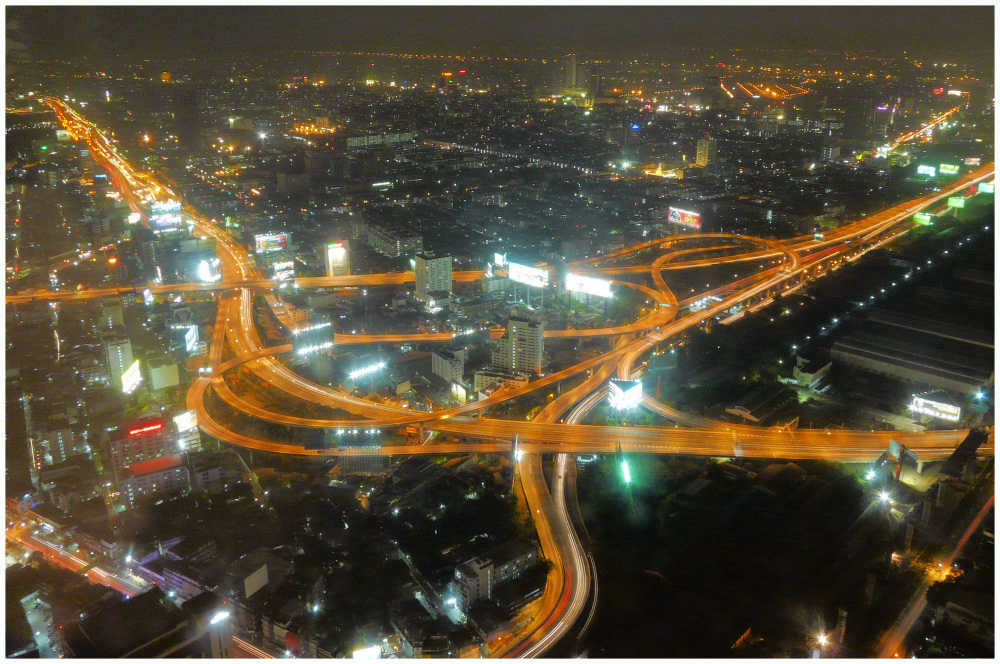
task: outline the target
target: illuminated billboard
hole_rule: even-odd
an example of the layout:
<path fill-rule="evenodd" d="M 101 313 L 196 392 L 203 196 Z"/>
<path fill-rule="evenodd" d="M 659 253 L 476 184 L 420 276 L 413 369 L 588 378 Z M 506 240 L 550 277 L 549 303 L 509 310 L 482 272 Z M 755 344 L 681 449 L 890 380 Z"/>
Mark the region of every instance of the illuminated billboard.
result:
<path fill-rule="evenodd" d="M 914 412 L 931 416 L 950 421 L 957 421 L 960 419 L 961 411 L 960 407 L 930 400 L 920 397 L 914 396 L 913 401 L 908 408 Z"/>
<path fill-rule="evenodd" d="M 585 293 L 591 295 L 602 297 L 613 297 L 611 290 L 611 282 L 607 280 L 567 273 L 565 285 L 567 291 Z"/>
<path fill-rule="evenodd" d="M 942 174 L 955 174 L 959 173 L 960 168 L 956 165 L 943 163 L 939 167 L 939 172 Z"/>
<path fill-rule="evenodd" d="M 929 177 L 935 177 L 937 173 L 937 169 L 932 166 L 922 165 L 918 165 L 917 169 L 917 173 L 921 175 L 925 175 Z"/>
<path fill-rule="evenodd" d="M 931 214 L 927 213 L 916 213 L 914 216 L 914 222 L 920 225 L 929 226 L 933 224 L 933 218 Z"/>
<path fill-rule="evenodd" d="M 210 261 L 206 260 L 200 261 L 198 269 L 198 276 L 201 281 L 209 283 L 221 280 L 222 277 L 220 269 L 220 259 L 215 258 Z"/>
<path fill-rule="evenodd" d="M 282 233 L 280 234 L 263 234 L 255 236 L 255 243 L 256 253 L 258 254 L 284 250 L 288 249 L 288 238 L 287 234 Z"/>
<path fill-rule="evenodd" d="M 136 224 L 140 222 L 141 218 L 141 214 L 137 212 L 133 212 L 128 215 L 127 220 L 129 224 Z"/>
<path fill-rule="evenodd" d="M 350 266 L 348 248 L 348 244 L 345 240 L 327 244 L 326 251 L 326 272 L 328 277 L 345 276 L 350 275 Z"/>
<path fill-rule="evenodd" d="M 133 392 L 140 383 L 142 379 L 139 360 L 135 360 L 130 367 L 123 372 L 121 377 L 122 383 L 122 389 L 125 394 L 129 394 Z"/>
<path fill-rule="evenodd" d="M 701 215 L 697 212 L 688 211 L 673 207 L 669 207 L 668 212 L 668 221 L 698 229 L 701 229 Z"/>
<path fill-rule="evenodd" d="M 176 228 L 182 226 L 181 209 L 181 205 L 180 201 L 172 200 L 156 201 L 150 204 L 150 218 L 151 226 L 155 229 L 161 229 Z"/>
<path fill-rule="evenodd" d="M 990 182 L 983 182 L 978 185 L 978 193 L 984 193 L 993 194 L 995 190 L 994 183 Z"/>
<path fill-rule="evenodd" d="M 951 208 L 961 209 L 965 207 L 965 199 L 960 196 L 953 196 L 948 199 L 948 206 L 953 207 Z"/>
<path fill-rule="evenodd" d="M 518 263 L 510 262 L 507 264 L 508 270 L 508 277 L 512 281 L 530 286 L 541 288 L 547 287 L 549 283 L 549 274 L 547 270 L 537 268 L 523 265 Z"/>
<path fill-rule="evenodd" d="M 191 352 L 194 348 L 198 341 L 198 329 L 197 325 L 191 325 L 185 335 L 186 352 Z"/>
<path fill-rule="evenodd" d="M 294 261 L 285 261 L 272 264 L 273 275 L 274 281 L 285 281 L 290 279 L 294 279 L 295 274 L 294 265 Z"/>
<path fill-rule="evenodd" d="M 179 433 L 182 433 L 188 431 L 197 427 L 197 422 L 196 411 L 190 410 L 182 413 L 174 417 L 173 420 Z"/>
<path fill-rule="evenodd" d="M 964 165 L 971 166 L 980 166 L 982 161 L 981 157 L 970 157 L 964 159 Z"/>
<path fill-rule="evenodd" d="M 616 410 L 627 410 L 637 407 L 642 400 L 642 385 L 641 381 L 632 381 L 613 380 L 609 381 L 608 396 L 609 404 Z"/>
<path fill-rule="evenodd" d="M 498 267 L 502 267 L 506 264 L 507 258 L 505 253 L 494 253 L 494 264 Z"/>

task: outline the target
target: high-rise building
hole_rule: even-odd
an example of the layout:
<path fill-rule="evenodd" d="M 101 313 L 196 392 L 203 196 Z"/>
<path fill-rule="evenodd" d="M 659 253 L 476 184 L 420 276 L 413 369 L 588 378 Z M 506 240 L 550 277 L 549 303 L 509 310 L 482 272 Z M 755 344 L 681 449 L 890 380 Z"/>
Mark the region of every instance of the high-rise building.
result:
<path fill-rule="evenodd" d="M 133 363 L 132 349 L 130 339 L 123 337 L 112 337 L 104 340 L 103 344 L 108 367 L 111 388 L 122 390 L 122 376 Z"/>
<path fill-rule="evenodd" d="M 502 338 L 498 340 L 491 359 L 493 366 L 502 368 L 510 372 L 519 372 L 540 374 L 542 365 L 544 324 L 532 322 L 527 319 L 513 316 L 509 320 L 506 332 Z"/>
<path fill-rule="evenodd" d="M 101 311 L 100 328 L 103 330 L 109 330 L 123 327 L 123 308 L 120 296 L 110 296 L 102 299 L 100 303 Z"/>
<path fill-rule="evenodd" d="M 432 252 L 421 252 L 415 256 L 415 293 L 418 300 L 425 301 L 432 299 L 431 293 L 446 293 L 450 295 L 452 288 L 452 256 L 437 256 Z"/>
<path fill-rule="evenodd" d="M 575 55 L 572 54 L 567 56 L 567 59 L 565 73 L 565 87 L 572 89 L 577 87 L 577 60 Z"/>
<path fill-rule="evenodd" d="M 327 277 L 350 276 L 349 242 L 346 240 L 340 240 L 326 244 L 325 251 L 326 273 Z"/>
<path fill-rule="evenodd" d="M 153 418 L 134 422 L 111 432 L 109 443 L 109 455 L 116 482 L 121 482 L 126 475 L 127 469 L 136 464 L 169 455 L 175 451 L 174 438 L 168 423 L 160 419 Z"/>
<path fill-rule="evenodd" d="M 190 489 L 190 481 L 189 472 L 179 455 L 171 455 L 157 458 L 131 465 L 121 482 L 120 492 L 131 508 L 142 502 L 157 497 L 170 497 L 187 494 Z"/>
<path fill-rule="evenodd" d="M 717 155 L 717 141 L 713 139 L 698 139 L 697 148 L 696 164 L 701 167 L 706 167 L 716 161 Z"/>

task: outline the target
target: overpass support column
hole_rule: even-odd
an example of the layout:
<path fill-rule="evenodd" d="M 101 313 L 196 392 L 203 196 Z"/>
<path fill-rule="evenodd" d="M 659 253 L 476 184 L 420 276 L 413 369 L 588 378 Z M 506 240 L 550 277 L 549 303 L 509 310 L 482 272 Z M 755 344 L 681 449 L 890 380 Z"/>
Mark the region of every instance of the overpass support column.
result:
<path fill-rule="evenodd" d="M 924 463 L 924 461 L 918 459 L 917 462 L 917 471 L 918 475 L 922 475 Z"/>

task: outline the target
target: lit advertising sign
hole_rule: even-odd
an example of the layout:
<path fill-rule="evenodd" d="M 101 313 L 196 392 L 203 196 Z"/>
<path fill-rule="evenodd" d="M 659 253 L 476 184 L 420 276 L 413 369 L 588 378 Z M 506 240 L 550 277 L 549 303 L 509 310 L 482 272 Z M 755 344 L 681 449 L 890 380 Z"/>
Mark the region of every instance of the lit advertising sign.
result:
<path fill-rule="evenodd" d="M 197 427 L 197 420 L 196 411 L 190 410 L 182 413 L 174 417 L 173 420 L 179 433 L 182 433 L 188 431 Z"/>
<path fill-rule="evenodd" d="M 611 380 L 609 383 L 609 391 L 608 395 L 609 403 L 615 410 L 627 410 L 637 407 L 642 400 L 642 385 L 641 381 L 627 381 Z"/>
<path fill-rule="evenodd" d="M 122 383 L 122 389 L 125 394 L 129 394 L 133 392 L 142 380 L 139 360 L 135 360 L 131 366 L 123 372 L 121 377 Z"/>
<path fill-rule="evenodd" d="M 970 157 L 964 159 L 964 165 L 971 166 L 980 166 L 982 161 L 981 157 Z"/>
<path fill-rule="evenodd" d="M 917 166 L 917 174 L 921 175 L 925 175 L 929 177 L 935 177 L 937 172 L 936 168 L 932 166 L 922 165 Z"/>
<path fill-rule="evenodd" d="M 147 305 L 150 305 L 154 303 L 154 297 L 150 289 L 146 288 L 142 293 L 144 303 Z"/>
<path fill-rule="evenodd" d="M 961 411 L 960 407 L 930 400 L 915 396 L 909 407 L 914 412 L 931 416 L 950 421 L 958 421 L 961 415 Z"/>
<path fill-rule="evenodd" d="M 293 279 L 295 275 L 294 268 L 294 261 L 282 262 L 274 263 L 272 267 L 274 280 L 279 281 L 283 281 Z"/>
<path fill-rule="evenodd" d="M 579 292 L 601 297 L 613 297 L 611 290 L 611 282 L 607 280 L 567 273 L 565 284 L 566 290 L 573 292 Z"/>
<path fill-rule="evenodd" d="M 503 267 L 506 263 L 506 253 L 494 253 L 494 264 L 498 267 Z"/>
<path fill-rule="evenodd" d="M 914 222 L 920 225 L 929 226 L 933 223 L 932 219 L 932 215 L 928 213 L 916 213 L 914 216 Z"/>
<path fill-rule="evenodd" d="M 995 185 L 991 182 L 983 182 L 978 185 L 978 192 L 981 193 L 993 194 L 995 190 Z"/>
<path fill-rule="evenodd" d="M 181 201 L 171 200 L 166 201 L 156 201 L 150 204 L 150 209 L 151 213 L 150 218 L 154 228 L 160 229 L 165 228 L 175 228 L 182 225 L 181 210 Z"/>
<path fill-rule="evenodd" d="M 467 402 L 467 391 L 465 387 L 459 383 L 455 382 L 452 382 L 451 387 L 451 392 L 460 402 L 465 403 Z"/>
<path fill-rule="evenodd" d="M 327 276 L 346 276 L 350 274 L 350 268 L 348 258 L 348 250 L 343 242 L 329 243 L 326 250 Z"/>
<path fill-rule="evenodd" d="M 960 196 L 953 196 L 948 199 L 948 206 L 953 207 L 951 208 L 961 209 L 965 207 L 965 199 Z"/>
<path fill-rule="evenodd" d="M 380 646 L 376 645 L 371 647 L 353 651 L 352 655 L 352 659 L 381 659 L 381 650 Z"/>
<path fill-rule="evenodd" d="M 668 210 L 668 221 L 674 223 L 685 225 L 694 228 L 700 229 L 701 225 L 701 216 L 699 212 L 686 211 L 678 208 L 670 207 Z"/>
<path fill-rule="evenodd" d="M 221 259 L 215 258 L 210 261 L 205 260 L 200 261 L 198 271 L 199 280 L 208 283 L 221 280 L 222 276 L 219 268 Z"/>
<path fill-rule="evenodd" d="M 510 262 L 507 264 L 508 270 L 508 277 L 512 281 L 526 285 L 541 288 L 547 287 L 549 283 L 549 274 L 547 270 L 537 268 L 523 265 L 518 263 Z"/>
<path fill-rule="evenodd" d="M 939 167 L 939 172 L 942 174 L 955 174 L 959 173 L 959 166 L 951 164 L 942 163 Z"/>
<path fill-rule="evenodd" d="M 133 212 L 129 214 L 127 219 L 129 224 L 138 224 L 141 219 L 141 214 L 137 212 Z"/>
<path fill-rule="evenodd" d="M 255 236 L 255 245 L 257 254 L 279 251 L 287 249 L 287 242 L 288 238 L 287 234 L 266 234 Z"/>
<path fill-rule="evenodd" d="M 194 348 L 198 341 L 198 327 L 195 325 L 191 325 L 185 335 L 185 343 L 187 352 L 191 352 Z"/>

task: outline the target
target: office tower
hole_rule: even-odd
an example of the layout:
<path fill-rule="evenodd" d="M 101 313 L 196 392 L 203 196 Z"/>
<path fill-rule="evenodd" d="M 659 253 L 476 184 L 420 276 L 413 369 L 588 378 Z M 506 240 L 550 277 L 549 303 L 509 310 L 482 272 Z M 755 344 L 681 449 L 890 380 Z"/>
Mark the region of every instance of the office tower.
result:
<path fill-rule="evenodd" d="M 492 354 L 492 364 L 511 372 L 519 372 L 541 374 L 544 324 L 535 323 L 521 317 L 513 317 L 509 319 L 507 330 L 503 337 L 497 341 L 497 345 Z"/>
<path fill-rule="evenodd" d="M 117 483 L 125 478 L 127 469 L 136 464 L 172 454 L 175 449 L 174 440 L 175 436 L 170 435 L 171 430 L 168 424 L 162 420 L 154 418 L 134 422 L 111 432 L 109 442 L 109 456 Z"/>
<path fill-rule="evenodd" d="M 101 315 L 99 327 L 103 330 L 109 330 L 123 327 L 123 308 L 120 296 L 110 296 L 102 299 L 100 303 L 101 311 Z"/>
<path fill-rule="evenodd" d="M 572 89 L 577 87 L 577 61 L 576 56 L 571 54 L 567 56 L 567 59 L 565 73 L 565 87 Z"/>
<path fill-rule="evenodd" d="M 132 349 L 130 339 L 123 337 L 112 337 L 104 340 L 103 344 L 109 372 L 110 385 L 113 389 L 122 390 L 122 376 L 133 363 Z"/>
<path fill-rule="evenodd" d="M 717 155 L 717 141 L 713 139 L 699 139 L 697 145 L 697 152 L 696 163 L 698 166 L 705 167 L 715 162 Z"/>
<path fill-rule="evenodd" d="M 452 288 L 452 256 L 437 256 L 432 252 L 421 252 L 415 256 L 415 277 L 416 283 L 415 290 L 416 298 L 424 302 L 434 298 L 430 294 L 437 294 L 445 293 L 450 295 Z"/>

